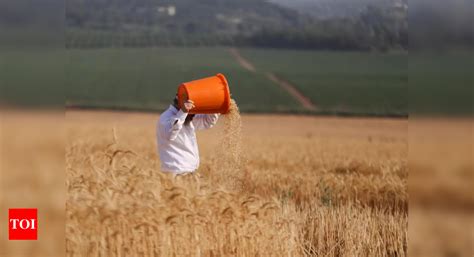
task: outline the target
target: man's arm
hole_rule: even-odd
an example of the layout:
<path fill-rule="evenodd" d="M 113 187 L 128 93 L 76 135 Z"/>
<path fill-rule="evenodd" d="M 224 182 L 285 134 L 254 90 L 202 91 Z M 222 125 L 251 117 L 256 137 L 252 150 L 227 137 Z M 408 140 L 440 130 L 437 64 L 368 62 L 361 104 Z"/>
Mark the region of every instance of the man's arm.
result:
<path fill-rule="evenodd" d="M 167 119 L 160 121 L 161 128 L 161 132 L 166 139 L 172 140 L 176 139 L 177 135 L 182 128 L 184 123 L 187 116 L 187 113 L 182 111 L 183 110 L 179 110 L 175 115 Z"/>
<path fill-rule="evenodd" d="M 194 108 L 194 102 L 190 100 L 186 100 L 188 101 L 184 102 L 183 107 L 173 116 L 168 119 L 163 120 L 161 124 L 162 130 L 164 137 L 170 139 L 168 140 L 172 140 L 176 139 L 178 133 L 182 128 L 188 114 L 191 109 Z"/>
<path fill-rule="evenodd" d="M 217 122 L 219 117 L 219 114 L 197 114 L 193 119 L 193 124 L 196 129 L 199 130 L 212 128 Z"/>

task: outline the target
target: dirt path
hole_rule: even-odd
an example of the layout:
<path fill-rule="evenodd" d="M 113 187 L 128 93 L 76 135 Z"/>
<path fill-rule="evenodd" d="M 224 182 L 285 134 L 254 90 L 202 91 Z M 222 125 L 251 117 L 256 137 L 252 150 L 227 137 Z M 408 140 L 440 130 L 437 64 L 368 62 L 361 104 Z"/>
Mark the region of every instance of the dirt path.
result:
<path fill-rule="evenodd" d="M 286 91 L 299 102 L 302 106 L 308 110 L 314 111 L 318 108 L 312 103 L 310 99 L 305 96 L 293 85 L 289 82 L 277 76 L 274 73 L 268 72 L 265 74 L 266 78 L 273 82 L 277 84 Z M 245 69 L 256 74 L 256 70 L 253 64 L 242 56 L 239 51 L 235 48 L 230 48 L 229 51 L 238 63 Z"/>
<path fill-rule="evenodd" d="M 310 99 L 303 95 L 300 91 L 296 89 L 294 85 L 283 79 L 276 76 L 275 74 L 271 73 L 265 73 L 266 77 L 270 80 L 276 83 L 285 90 L 303 105 L 306 109 L 314 111 L 318 109 L 317 108 L 310 100 Z"/>
<path fill-rule="evenodd" d="M 231 54 L 242 67 L 247 70 L 252 72 L 256 72 L 256 70 L 254 66 L 249 61 L 244 58 L 236 48 L 230 48 L 229 51 Z"/>

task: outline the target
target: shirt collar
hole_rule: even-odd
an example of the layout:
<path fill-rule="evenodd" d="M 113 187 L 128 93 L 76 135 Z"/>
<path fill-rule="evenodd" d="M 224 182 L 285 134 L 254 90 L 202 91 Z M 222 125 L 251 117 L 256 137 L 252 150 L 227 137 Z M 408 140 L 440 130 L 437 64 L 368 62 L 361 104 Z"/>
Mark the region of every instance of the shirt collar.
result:
<path fill-rule="evenodd" d="M 174 114 L 176 114 L 179 110 L 171 104 L 168 109 Z"/>

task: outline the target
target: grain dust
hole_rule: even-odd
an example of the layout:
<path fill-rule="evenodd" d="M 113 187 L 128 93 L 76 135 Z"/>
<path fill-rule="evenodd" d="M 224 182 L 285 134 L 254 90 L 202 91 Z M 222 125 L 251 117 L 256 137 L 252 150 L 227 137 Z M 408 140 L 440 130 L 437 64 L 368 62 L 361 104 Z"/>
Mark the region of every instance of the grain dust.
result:
<path fill-rule="evenodd" d="M 218 181 L 232 189 L 235 189 L 241 186 L 243 175 L 242 137 L 242 123 L 239 108 L 235 100 L 231 98 L 231 102 L 229 112 L 222 117 L 224 122 L 224 128 L 220 135 L 219 146 L 214 162 L 215 171 L 220 173 L 213 177 L 218 177 Z"/>

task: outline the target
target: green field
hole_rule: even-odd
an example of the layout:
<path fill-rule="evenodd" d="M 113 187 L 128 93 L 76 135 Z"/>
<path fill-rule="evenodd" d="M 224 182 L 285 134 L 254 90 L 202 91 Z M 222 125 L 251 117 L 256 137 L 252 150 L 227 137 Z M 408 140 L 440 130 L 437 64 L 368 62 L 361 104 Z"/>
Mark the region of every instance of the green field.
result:
<path fill-rule="evenodd" d="M 320 112 L 331 113 L 363 114 L 380 115 L 406 115 L 408 111 L 408 57 L 407 53 L 391 54 L 363 53 L 355 52 L 335 52 L 288 50 L 265 50 L 245 49 L 240 51 L 244 57 L 252 62 L 260 72 L 272 72 L 290 82 L 319 107 Z"/>
<path fill-rule="evenodd" d="M 64 106 L 65 96 L 65 76 L 64 72 L 65 56 L 65 51 L 56 49 L 14 49 L 0 49 L 0 105 L 27 105 L 40 106 L 47 105 Z"/>
<path fill-rule="evenodd" d="M 436 55 L 431 52 L 410 52 L 409 69 L 410 87 L 409 94 L 411 99 L 410 104 L 410 113 L 415 115 L 419 114 L 430 115 L 436 114 L 446 115 L 463 116 L 467 115 L 472 117 L 474 109 L 473 107 L 474 63 L 474 51 L 467 49 L 456 49 L 452 51 L 438 52 Z"/>
<path fill-rule="evenodd" d="M 238 102 L 241 109 L 245 111 L 259 111 L 263 112 L 284 111 L 297 111 L 301 109 L 298 103 L 285 92 L 266 79 L 263 75 L 250 73 L 239 66 L 224 48 L 149 48 L 145 49 L 115 49 L 93 50 L 68 50 L 68 61 L 66 66 L 68 91 L 68 105 L 92 107 L 138 109 L 145 110 L 161 110 L 167 107 L 173 98 L 180 83 L 214 75 L 219 72 L 225 74 L 229 81 L 232 95 Z"/>
<path fill-rule="evenodd" d="M 180 83 L 224 72 L 231 86 L 232 97 L 236 99 L 242 111 L 249 112 L 308 112 L 288 93 L 266 77 L 266 72 L 272 72 L 291 83 L 308 97 L 319 109 L 314 113 L 366 115 L 407 115 L 407 54 L 379 54 L 363 53 L 252 49 L 241 49 L 241 54 L 255 65 L 257 72 L 253 73 L 241 67 L 226 48 L 171 48 L 71 49 L 41 53 L 23 52 L 2 54 L 1 67 L 2 97 L 12 98 L 27 93 L 27 101 L 38 101 L 52 95 L 63 95 L 66 106 L 156 111 L 165 109 L 172 99 Z"/>

